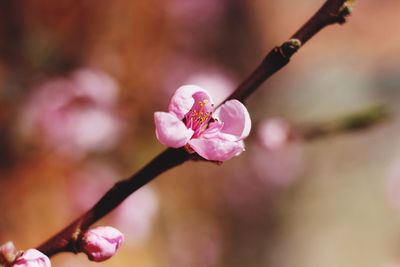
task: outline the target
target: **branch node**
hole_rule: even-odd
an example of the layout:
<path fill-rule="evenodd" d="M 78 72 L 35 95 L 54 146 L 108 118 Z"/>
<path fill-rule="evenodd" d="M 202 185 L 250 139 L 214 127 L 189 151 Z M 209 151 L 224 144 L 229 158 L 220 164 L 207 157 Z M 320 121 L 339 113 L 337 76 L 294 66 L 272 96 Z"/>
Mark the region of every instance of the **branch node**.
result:
<path fill-rule="evenodd" d="M 294 39 L 291 39 L 282 44 L 280 48 L 279 49 L 280 54 L 285 58 L 289 58 L 295 53 L 296 53 L 301 46 L 302 44 L 300 40 L 298 39 L 292 38 Z"/>
<path fill-rule="evenodd" d="M 354 1 L 352 0 L 348 0 L 343 3 L 343 4 L 340 8 L 337 15 L 337 21 L 339 24 L 343 24 L 346 22 L 346 18 L 351 15 L 353 11 Z"/>
<path fill-rule="evenodd" d="M 80 251 L 78 247 L 82 237 L 82 232 L 80 228 L 80 223 L 74 232 L 71 237 L 71 239 L 69 243 L 70 249 L 71 247 L 72 252 L 76 254 L 80 252 Z"/>

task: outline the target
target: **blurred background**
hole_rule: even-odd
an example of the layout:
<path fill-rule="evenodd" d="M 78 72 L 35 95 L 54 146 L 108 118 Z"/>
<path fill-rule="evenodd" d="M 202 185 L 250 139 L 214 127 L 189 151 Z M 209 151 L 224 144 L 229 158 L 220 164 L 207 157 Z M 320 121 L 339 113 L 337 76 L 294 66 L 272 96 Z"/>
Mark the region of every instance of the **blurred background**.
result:
<path fill-rule="evenodd" d="M 400 0 L 365 0 L 356 2 L 355 13 L 344 26 L 331 26 L 320 33 L 302 48 L 289 65 L 260 87 L 246 102 L 254 123 L 251 135 L 246 141 L 247 152 L 219 166 L 204 162 L 189 162 L 165 173 L 130 197 L 97 225 L 112 225 L 124 232 L 126 241 L 118 254 L 99 266 L 184 267 L 295 266 L 299 267 L 336 266 L 391 267 L 400 266 L 400 44 L 399 23 Z M 181 85 L 191 83 L 207 88 L 218 102 L 225 98 L 257 65 L 269 50 L 287 40 L 322 4 L 322 0 L 291 1 L 287 0 L 182 0 L 148 1 L 2 0 L 0 7 L 0 244 L 12 239 L 19 250 L 37 246 L 93 205 L 104 192 L 118 180 L 129 176 L 165 148 L 156 141 L 152 113 L 166 109 L 171 95 Z M 84 255 L 60 254 L 51 259 L 54 266 L 96 266 Z M 348 131 L 360 117 L 369 127 Z M 384 120 L 374 121 L 382 116 L 382 110 L 386 115 Z"/>

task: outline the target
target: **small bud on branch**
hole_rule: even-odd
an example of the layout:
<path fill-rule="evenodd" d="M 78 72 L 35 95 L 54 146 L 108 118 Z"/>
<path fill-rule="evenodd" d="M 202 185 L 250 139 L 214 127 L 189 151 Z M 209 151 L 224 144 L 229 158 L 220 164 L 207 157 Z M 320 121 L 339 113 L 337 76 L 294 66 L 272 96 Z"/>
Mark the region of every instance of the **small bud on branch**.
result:
<path fill-rule="evenodd" d="M 97 227 L 89 230 L 84 233 L 79 243 L 79 250 L 85 253 L 91 261 L 100 262 L 104 261 L 112 257 L 117 251 L 121 245 L 124 239 L 123 234 L 115 228 L 108 226 L 103 227 Z"/>

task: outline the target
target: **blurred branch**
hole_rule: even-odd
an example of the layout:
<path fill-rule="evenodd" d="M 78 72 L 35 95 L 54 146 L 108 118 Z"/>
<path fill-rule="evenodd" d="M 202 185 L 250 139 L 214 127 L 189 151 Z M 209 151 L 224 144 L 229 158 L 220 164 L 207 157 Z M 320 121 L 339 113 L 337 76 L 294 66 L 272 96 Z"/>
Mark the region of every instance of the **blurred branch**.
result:
<path fill-rule="evenodd" d="M 331 122 L 325 123 L 316 124 L 311 126 L 306 127 L 302 130 L 300 130 L 300 134 L 304 140 L 311 141 L 324 137 L 340 133 L 357 131 L 369 128 L 379 123 L 388 118 L 388 113 L 383 105 L 375 105 L 355 113 L 346 116 Z"/>
<path fill-rule="evenodd" d="M 141 170 L 127 179 L 116 184 L 99 200 L 95 206 L 82 216 L 38 247 L 38 249 L 49 256 L 49 257 L 59 252 L 72 252 L 77 253 L 79 249 L 78 245 L 81 237 L 81 233 L 94 223 L 106 215 L 113 209 L 119 205 L 122 201 L 139 188 L 152 180 L 160 174 L 192 158 L 184 149 L 173 149 L 169 148 L 163 152 L 154 159 Z M 259 66 L 256 69 L 236 90 L 228 99 L 237 99 L 243 102 L 267 79 L 287 64 L 294 53 L 311 38 L 322 29 L 329 25 L 337 23 L 341 24 L 345 22 L 345 18 L 350 14 L 350 0 L 328 0 L 304 26 L 303 26 L 286 42 L 270 51 Z"/>

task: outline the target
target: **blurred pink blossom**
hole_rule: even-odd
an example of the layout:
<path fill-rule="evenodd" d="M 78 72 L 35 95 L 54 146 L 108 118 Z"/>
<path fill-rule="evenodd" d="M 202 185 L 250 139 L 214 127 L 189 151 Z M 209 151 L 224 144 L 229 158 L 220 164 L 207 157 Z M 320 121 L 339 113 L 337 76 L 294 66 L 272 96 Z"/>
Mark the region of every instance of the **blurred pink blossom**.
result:
<path fill-rule="evenodd" d="M 200 38 L 205 38 L 206 35 L 215 35 L 218 33 L 217 28 L 221 25 L 222 19 L 230 1 L 224 0 L 165 0 L 165 10 L 173 27 L 171 27 L 172 32 L 176 35 L 175 38 L 179 43 L 183 43 L 187 45 L 199 46 L 195 42 Z"/>
<path fill-rule="evenodd" d="M 100 227 L 92 228 L 87 231 L 83 234 L 81 246 L 81 250 L 87 255 L 90 260 L 97 262 L 101 262 L 106 260 L 112 257 L 117 251 L 121 245 L 124 239 L 123 234 L 118 230 L 109 226 Z"/>
<path fill-rule="evenodd" d="M 89 69 L 81 69 L 74 72 L 68 77 L 60 77 L 49 80 L 34 88 L 33 93 L 28 100 L 27 104 L 22 113 L 20 124 L 20 130 L 22 134 L 28 137 L 42 137 L 44 142 L 50 146 L 55 148 L 58 152 L 78 157 L 93 151 L 104 151 L 113 148 L 117 143 L 119 139 L 121 131 L 121 121 L 116 117 L 114 108 L 117 102 L 118 87 L 112 78 L 105 73 Z"/>
<path fill-rule="evenodd" d="M 300 139 L 295 136 L 289 123 L 281 118 L 272 118 L 260 123 L 257 133 L 258 141 L 259 145 L 255 146 L 251 154 L 254 168 L 261 180 L 270 185 L 281 186 L 286 186 L 295 181 L 296 178 L 300 176 L 303 171 L 304 160 L 303 157 L 303 145 Z"/>
<path fill-rule="evenodd" d="M 272 118 L 261 122 L 258 126 L 256 140 L 250 147 L 247 159 L 246 169 L 238 167 L 229 173 L 229 179 L 224 179 L 221 192 L 223 199 L 237 217 L 237 220 L 242 220 L 248 222 L 252 222 L 262 220 L 268 210 L 272 208 L 284 190 L 293 183 L 301 176 L 304 170 L 304 164 L 303 145 L 300 139 L 296 137 L 289 123 L 283 119 L 279 118 Z"/>
<path fill-rule="evenodd" d="M 135 192 L 128 198 L 115 210 L 110 215 L 112 224 L 125 233 L 127 245 L 134 247 L 143 244 L 149 237 L 153 229 L 154 220 L 159 210 L 159 201 L 157 193 L 150 187 L 146 186 Z"/>
<path fill-rule="evenodd" d="M 82 213 L 90 208 L 110 189 L 120 176 L 118 172 L 113 168 L 106 164 L 96 163 L 92 162 L 80 167 L 81 168 L 71 175 L 72 180 L 68 183 L 69 187 L 67 198 L 70 200 L 68 202 L 71 206 L 71 210 L 75 213 L 77 212 Z"/>
<path fill-rule="evenodd" d="M 10 267 L 51 267 L 51 263 L 49 259 L 46 255 L 39 251 L 35 249 L 28 249 L 17 257 Z"/>
<path fill-rule="evenodd" d="M 258 177 L 268 185 L 283 186 L 287 186 L 294 182 L 302 173 L 304 169 L 303 146 L 301 142 L 295 142 L 274 150 L 263 150 L 259 148 L 254 148 L 252 155 L 255 171 L 258 173 Z"/>
<path fill-rule="evenodd" d="M 263 146 L 267 149 L 278 149 L 284 146 L 289 143 L 292 135 L 291 131 L 292 131 L 290 126 L 288 122 L 281 118 L 271 118 L 260 123 L 259 127 L 257 132 L 259 140 Z"/>
<path fill-rule="evenodd" d="M 194 57 L 184 56 L 181 54 L 176 54 L 172 53 L 165 62 L 166 76 L 162 78 L 163 82 L 163 90 L 168 96 L 174 93 L 172 88 L 176 88 L 183 84 L 195 84 L 207 90 L 217 105 L 221 103 L 228 96 L 232 93 L 238 82 L 234 74 L 219 66 L 212 64 L 202 63 L 201 60 Z"/>
<path fill-rule="evenodd" d="M 226 102 L 219 108 L 214 111 L 214 106 L 213 101 L 207 91 L 197 86 L 191 85 L 187 85 L 179 88 L 172 97 L 168 109 L 169 112 L 156 112 L 154 115 L 157 139 L 163 144 L 170 147 L 177 148 L 185 146 L 190 151 L 192 150 L 207 160 L 218 161 L 224 161 L 240 154 L 244 151 L 244 145 L 243 141 L 249 134 L 251 127 L 251 122 L 250 117 L 246 108 L 243 104 L 236 100 L 231 100 Z"/>
<path fill-rule="evenodd" d="M 220 72 L 198 72 L 188 77 L 188 79 L 184 82 L 187 84 L 195 84 L 205 89 L 209 92 L 216 104 L 220 103 L 228 97 L 233 91 L 235 87 L 234 81 L 227 76 Z"/>
<path fill-rule="evenodd" d="M 91 100 L 100 106 L 107 107 L 112 107 L 117 104 L 118 98 L 118 87 L 115 81 L 107 74 L 103 72 L 89 69 L 80 69 L 72 73 L 71 77 L 73 81 L 77 84 L 75 93 L 77 97 L 82 97 Z"/>

